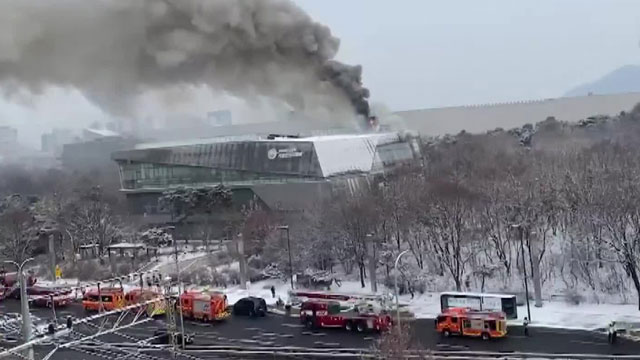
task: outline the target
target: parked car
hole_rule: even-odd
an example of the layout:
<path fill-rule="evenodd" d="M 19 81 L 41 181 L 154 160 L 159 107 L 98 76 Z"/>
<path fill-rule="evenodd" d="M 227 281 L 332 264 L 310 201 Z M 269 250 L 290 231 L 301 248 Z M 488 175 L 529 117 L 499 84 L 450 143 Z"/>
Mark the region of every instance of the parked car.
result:
<path fill-rule="evenodd" d="M 154 337 L 151 343 L 154 344 L 170 344 L 170 335 L 166 329 L 159 329 L 154 332 Z M 185 344 L 189 345 L 193 343 L 193 336 L 189 334 L 186 334 L 185 339 Z M 182 344 L 182 333 L 175 333 L 176 338 L 175 340 L 177 344 Z"/>
<path fill-rule="evenodd" d="M 267 307 L 266 302 L 263 298 L 255 297 L 246 297 L 239 300 L 234 304 L 233 309 L 233 314 L 237 315 L 252 316 L 250 317 L 259 316 L 264 317 L 267 313 Z"/>

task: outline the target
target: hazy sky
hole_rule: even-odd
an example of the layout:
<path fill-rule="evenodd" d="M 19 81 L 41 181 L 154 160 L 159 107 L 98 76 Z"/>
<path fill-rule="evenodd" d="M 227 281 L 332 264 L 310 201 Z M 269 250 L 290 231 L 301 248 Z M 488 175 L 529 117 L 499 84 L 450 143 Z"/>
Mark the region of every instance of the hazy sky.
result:
<path fill-rule="evenodd" d="M 364 65 L 364 81 L 371 90 L 373 101 L 381 102 L 394 110 L 557 97 L 576 85 L 593 80 L 622 65 L 640 63 L 640 0 L 344 0 L 295 0 L 317 20 L 329 26 L 342 41 L 339 60 Z M 51 128 L 54 122 L 63 126 L 104 119 L 104 115 L 76 93 L 60 90 L 30 104 L 22 101 L 15 105 L 0 99 L 0 123 L 20 125 L 21 139 L 35 145 L 39 136 L 26 136 L 25 123 L 44 131 Z"/>
<path fill-rule="evenodd" d="M 385 102 L 394 110 L 404 109 L 557 97 L 576 85 L 593 80 L 622 65 L 640 63 L 640 0 L 363 0 L 296 0 L 317 19 L 327 24 L 342 40 L 340 58 L 346 61 L 363 64 L 366 84 L 370 87 L 374 98 Z"/>

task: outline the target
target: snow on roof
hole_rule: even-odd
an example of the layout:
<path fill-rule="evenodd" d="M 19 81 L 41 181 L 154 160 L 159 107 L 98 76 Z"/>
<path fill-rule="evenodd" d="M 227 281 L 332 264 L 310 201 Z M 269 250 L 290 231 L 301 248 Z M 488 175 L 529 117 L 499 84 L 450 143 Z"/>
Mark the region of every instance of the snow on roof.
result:
<path fill-rule="evenodd" d="M 506 294 L 496 294 L 484 293 L 462 292 L 443 292 L 442 291 L 441 296 L 445 295 L 464 296 L 486 297 L 510 298 L 516 297 L 514 296 L 516 295 Z"/>
<path fill-rule="evenodd" d="M 253 135 L 241 135 L 239 136 L 228 136 L 209 138 L 205 138 L 182 140 L 160 142 L 156 142 L 142 143 L 135 145 L 134 149 L 139 150 L 157 148 L 165 148 L 186 146 L 195 145 L 201 145 L 237 141 L 255 141 L 260 139 L 260 137 Z"/>
<path fill-rule="evenodd" d="M 393 141 L 397 141 L 398 135 L 394 133 L 389 133 L 377 134 L 347 135 L 336 135 L 317 137 L 312 137 L 300 140 L 313 141 L 319 163 L 324 177 L 328 177 L 338 174 L 352 172 L 368 172 L 372 171 L 375 163 L 379 161 L 376 154 L 376 147 L 381 144 Z"/>
<path fill-rule="evenodd" d="M 87 128 L 85 131 L 99 136 L 108 137 L 120 136 L 120 134 L 114 131 L 106 129 L 102 129 Z"/>
<path fill-rule="evenodd" d="M 109 246 L 108 248 L 111 249 L 123 249 L 140 248 L 144 248 L 145 246 L 144 244 L 138 243 L 117 243 L 119 244 L 114 244 Z"/>

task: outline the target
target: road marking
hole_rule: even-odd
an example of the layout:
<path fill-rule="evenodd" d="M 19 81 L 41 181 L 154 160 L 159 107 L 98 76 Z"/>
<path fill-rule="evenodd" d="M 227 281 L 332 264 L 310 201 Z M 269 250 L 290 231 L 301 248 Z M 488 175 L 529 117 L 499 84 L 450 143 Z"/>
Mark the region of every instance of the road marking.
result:
<path fill-rule="evenodd" d="M 340 343 L 334 342 L 327 342 L 317 341 L 313 343 L 316 345 L 331 347 L 336 347 L 340 346 Z"/>
<path fill-rule="evenodd" d="M 282 323 L 284 324 L 280 324 L 285 327 L 296 328 L 301 328 L 305 326 L 301 324 L 296 324 Z"/>
<path fill-rule="evenodd" d="M 596 342 L 588 341 L 574 340 L 570 340 L 570 342 L 575 343 L 591 345 L 602 346 L 609 346 L 609 344 L 608 343 Z"/>

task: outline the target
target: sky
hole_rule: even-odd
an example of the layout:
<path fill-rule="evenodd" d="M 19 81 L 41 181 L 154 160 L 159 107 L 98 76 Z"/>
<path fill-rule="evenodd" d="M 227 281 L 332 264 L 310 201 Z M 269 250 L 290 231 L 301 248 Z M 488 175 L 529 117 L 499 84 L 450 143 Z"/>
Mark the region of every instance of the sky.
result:
<path fill-rule="evenodd" d="M 363 65 L 365 85 L 371 89 L 371 100 L 394 110 L 491 103 L 558 97 L 577 85 L 594 80 L 623 65 L 640 63 L 640 1 L 633 0 L 349 0 L 294 0 L 316 20 L 329 26 L 334 34 L 342 40 L 338 59 L 347 63 Z M 55 89 L 34 100 L 26 96 L 0 100 L 0 124 L 18 125 L 21 140 L 35 146 L 39 145 L 39 133 L 53 127 L 76 126 L 106 119 L 105 115 L 73 89 Z"/>

